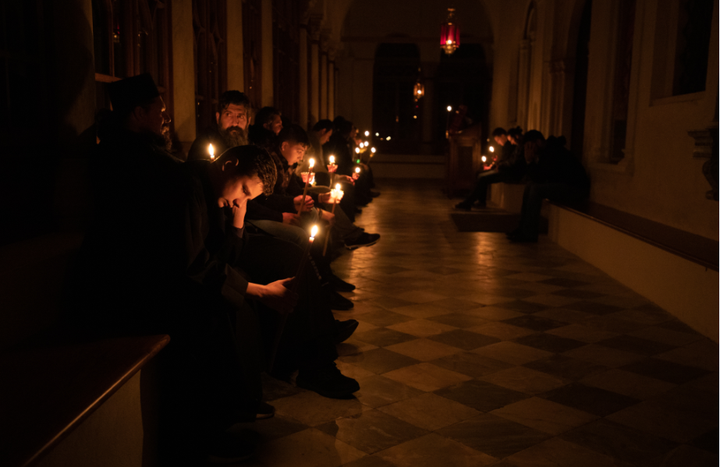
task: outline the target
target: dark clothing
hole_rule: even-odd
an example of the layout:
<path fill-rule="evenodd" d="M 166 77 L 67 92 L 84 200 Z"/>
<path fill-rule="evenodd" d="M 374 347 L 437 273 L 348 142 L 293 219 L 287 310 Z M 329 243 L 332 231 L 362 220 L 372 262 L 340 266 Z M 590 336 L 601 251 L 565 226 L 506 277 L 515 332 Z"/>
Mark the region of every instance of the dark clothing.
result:
<path fill-rule="evenodd" d="M 477 201 L 480 205 L 485 206 L 487 201 L 487 190 L 490 185 L 496 183 L 513 181 L 512 179 L 504 174 L 499 172 L 496 168 L 492 170 L 484 171 L 479 174 L 475 185 L 472 192 L 465 200 L 468 205 L 472 205 Z"/>
<path fill-rule="evenodd" d="M 242 251 L 241 231 L 225 235 L 224 217 L 213 198 L 207 177 L 201 171 L 192 173 L 193 164 L 181 164 L 156 144 L 154 136 L 142 135 L 118 128 L 108 133 L 101 142 L 93 170 L 93 180 L 97 181 L 95 197 L 102 204 L 85 239 L 78 262 L 75 301 L 75 323 L 88 331 L 112 335 L 133 334 L 169 334 L 172 340 L 158 356 L 160 399 L 161 449 L 166 461 L 174 465 L 197 464 L 210 438 L 251 414 L 254 397 L 238 355 L 233 326 L 234 314 L 243 308 L 247 281 L 227 264 Z"/>
<path fill-rule="evenodd" d="M 508 182 L 518 182 L 522 180 L 525 174 L 526 164 L 524 156 L 524 148 L 520 145 L 513 145 L 508 141 L 503 147 L 503 158 L 498 163 L 497 170 L 506 177 L 503 181 Z"/>
<path fill-rule="evenodd" d="M 536 239 L 538 235 L 538 227 L 542 201 L 546 199 L 566 204 L 573 203 L 585 198 L 589 195 L 590 182 L 580 162 L 564 146 L 563 140 L 551 136 L 546 142 L 544 147 L 539 150 L 536 161 L 527 165 L 527 176 L 529 180 L 524 192 L 520 224 L 517 232 L 527 239 Z"/>
<path fill-rule="evenodd" d="M 261 125 L 254 124 L 249 127 L 248 137 L 250 144 L 263 148 L 270 153 L 277 145 L 277 137 L 274 132 L 267 129 Z"/>
<path fill-rule="evenodd" d="M 330 139 L 323 147 L 323 153 L 327 159 L 330 155 L 335 155 L 337 167 L 337 174 L 352 175 L 354 168 L 354 159 L 347 139 L 338 134 L 333 133 Z"/>

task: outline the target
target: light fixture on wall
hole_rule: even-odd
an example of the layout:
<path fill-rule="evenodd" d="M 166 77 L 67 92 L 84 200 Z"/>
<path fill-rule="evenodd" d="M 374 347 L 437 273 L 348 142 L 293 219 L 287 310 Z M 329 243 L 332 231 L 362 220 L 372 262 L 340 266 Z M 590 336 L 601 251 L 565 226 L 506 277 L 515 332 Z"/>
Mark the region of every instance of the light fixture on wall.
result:
<path fill-rule="evenodd" d="M 424 97 L 425 91 L 424 85 L 418 80 L 415 84 L 413 90 L 414 98 L 416 102 L 423 97 Z"/>
<path fill-rule="evenodd" d="M 455 8 L 448 8 L 448 16 L 446 21 L 441 26 L 440 45 L 447 55 L 451 54 L 460 46 L 460 31 L 455 19 Z"/>

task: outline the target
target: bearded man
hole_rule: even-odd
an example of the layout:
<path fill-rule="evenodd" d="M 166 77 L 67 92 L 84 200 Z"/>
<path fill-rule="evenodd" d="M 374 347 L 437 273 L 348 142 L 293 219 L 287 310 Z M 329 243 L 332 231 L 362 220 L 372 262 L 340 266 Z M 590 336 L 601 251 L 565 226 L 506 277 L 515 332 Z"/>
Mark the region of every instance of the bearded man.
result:
<path fill-rule="evenodd" d="M 235 90 L 225 91 L 220 97 L 216 117 L 216 124 L 204 130 L 193 143 L 188 154 L 188 161 L 195 160 L 210 160 L 209 145 L 213 145 L 215 158 L 227 149 L 238 146 L 248 145 L 247 132 L 249 117 L 250 103 L 248 97 L 242 92 Z"/>

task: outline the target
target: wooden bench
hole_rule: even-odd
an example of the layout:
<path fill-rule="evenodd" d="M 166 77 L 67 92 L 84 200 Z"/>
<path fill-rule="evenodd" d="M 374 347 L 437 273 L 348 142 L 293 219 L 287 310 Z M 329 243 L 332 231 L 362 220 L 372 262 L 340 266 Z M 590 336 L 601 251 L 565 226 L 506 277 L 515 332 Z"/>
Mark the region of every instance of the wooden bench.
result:
<path fill-rule="evenodd" d="M 718 242 L 599 204 L 588 202 L 573 206 L 568 206 L 554 203 L 550 203 L 549 237 L 565 249 L 577 255 L 672 314 L 696 330 L 717 342 L 719 322 L 718 317 Z"/>
<path fill-rule="evenodd" d="M 67 268 L 82 239 L 80 234 L 52 234 L 0 247 L 0 393 L 0 467 L 27 466 L 147 466 L 153 464 L 153 439 L 154 389 L 152 359 L 168 342 L 169 336 L 129 337 L 93 340 L 81 340 L 64 332 L 50 331 L 58 317 L 59 301 Z"/>

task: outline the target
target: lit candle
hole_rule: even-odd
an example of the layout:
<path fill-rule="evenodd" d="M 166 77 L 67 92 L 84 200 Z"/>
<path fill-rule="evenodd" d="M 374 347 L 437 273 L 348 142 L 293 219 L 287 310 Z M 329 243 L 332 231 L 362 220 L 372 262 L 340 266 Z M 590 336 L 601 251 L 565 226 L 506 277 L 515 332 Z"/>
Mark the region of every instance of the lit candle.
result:
<path fill-rule="evenodd" d="M 377 148 L 373 147 L 371 149 L 372 154 L 375 154 L 376 153 L 376 149 Z"/>
<path fill-rule="evenodd" d="M 336 205 L 340 202 L 344 194 L 339 183 L 335 185 L 335 189 L 331 190 L 331 201 L 333 204 L 331 211 L 334 215 Z M 326 235 L 323 250 L 323 256 L 325 256 L 329 239 L 329 235 Z"/>
<path fill-rule="evenodd" d="M 379 137 L 379 132 L 376 132 L 375 135 L 377 137 Z"/>
<path fill-rule="evenodd" d="M 361 169 L 360 167 L 356 167 L 354 172 L 353 175 L 353 179 L 356 180 L 358 179 L 361 171 Z"/>
<path fill-rule="evenodd" d="M 302 274 L 309 255 L 309 251 L 319 230 L 317 225 L 314 225 L 311 229 L 311 233 L 309 238 L 309 242 L 306 247 L 304 253 L 302 257 L 295 276 L 296 280 L 296 284 L 294 284 L 294 288 L 297 289 L 297 282 Z"/>
<path fill-rule="evenodd" d="M 308 187 L 311 177 L 315 161 L 314 158 L 310 158 L 309 163 L 309 171 L 305 179 L 305 183 L 302 200 L 301 204 L 299 208 L 298 213 L 302 213 L 304 210 Z"/>
<path fill-rule="evenodd" d="M 370 133 L 369 131 L 365 131 L 364 134 L 367 138 L 368 137 Z"/>
<path fill-rule="evenodd" d="M 482 161 L 484 164 L 487 160 L 486 156 L 482 156 Z"/>
<path fill-rule="evenodd" d="M 495 150 L 493 146 L 490 146 L 489 149 L 490 152 L 494 152 Z"/>
<path fill-rule="evenodd" d="M 391 136 L 389 136 L 386 138 L 388 142 L 389 141 L 391 140 Z"/>
<path fill-rule="evenodd" d="M 355 151 L 358 155 L 360 152 L 360 148 L 357 148 L 356 146 Z"/>
<path fill-rule="evenodd" d="M 215 157 L 214 152 L 214 148 L 212 144 L 209 144 L 208 150 L 211 161 L 212 159 L 213 161 Z"/>
<path fill-rule="evenodd" d="M 450 112 L 452 111 L 452 106 L 447 106 L 447 111 Z"/>

